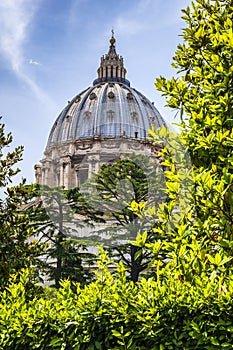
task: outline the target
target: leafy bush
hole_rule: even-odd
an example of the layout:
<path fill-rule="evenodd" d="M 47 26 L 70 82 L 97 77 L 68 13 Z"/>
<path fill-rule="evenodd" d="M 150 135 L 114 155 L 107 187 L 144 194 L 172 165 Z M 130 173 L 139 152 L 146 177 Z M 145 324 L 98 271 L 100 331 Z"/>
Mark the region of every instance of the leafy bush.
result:
<path fill-rule="evenodd" d="M 233 327 L 232 323 L 233 303 L 232 299 L 233 287 L 233 276 L 227 277 L 223 280 L 217 273 L 213 273 L 209 276 L 205 273 L 195 276 L 192 282 L 181 281 L 177 272 L 173 271 L 169 267 L 159 268 L 154 279 L 143 279 L 136 284 L 132 282 L 126 283 L 125 267 L 120 263 L 115 277 L 107 270 L 110 262 L 102 251 L 102 259 L 99 263 L 99 272 L 96 281 L 81 289 L 78 283 L 74 294 L 68 280 L 63 282 L 59 290 L 44 289 L 44 294 L 33 299 L 27 298 L 27 273 L 22 273 L 18 285 L 13 279 L 1 296 L 0 333 L 0 349 L 60 349 L 92 350 L 97 349 L 115 350 L 120 349 L 212 349 L 233 349 Z"/>

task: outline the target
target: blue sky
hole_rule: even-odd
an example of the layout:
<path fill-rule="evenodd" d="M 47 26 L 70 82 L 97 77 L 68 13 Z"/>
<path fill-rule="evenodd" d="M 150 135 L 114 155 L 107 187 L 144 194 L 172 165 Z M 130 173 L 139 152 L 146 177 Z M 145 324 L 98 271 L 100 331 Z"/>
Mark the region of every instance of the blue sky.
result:
<path fill-rule="evenodd" d="M 127 77 L 130 81 L 132 86 L 146 95 L 156 106 L 166 120 L 173 121 L 175 112 L 164 107 L 165 102 L 160 93 L 155 90 L 154 85 L 155 78 L 162 75 L 168 78 L 176 73 L 171 67 L 172 59 L 178 43 L 182 41 L 181 35 L 181 29 L 185 24 L 181 18 L 181 9 L 189 5 L 191 1 L 187 0 L 31 0 L 0 0 L 0 113 L 8 131 L 13 133 L 14 145 L 21 145 L 25 146 L 24 159 L 19 165 L 22 170 L 20 177 L 26 177 L 28 183 L 34 182 L 34 165 L 42 159 L 49 132 L 57 116 L 66 104 L 77 94 L 89 86 L 97 76 L 96 72 L 102 55 L 107 53 L 112 27 L 115 32 L 117 52 L 124 57 L 125 66 L 127 70 Z"/>

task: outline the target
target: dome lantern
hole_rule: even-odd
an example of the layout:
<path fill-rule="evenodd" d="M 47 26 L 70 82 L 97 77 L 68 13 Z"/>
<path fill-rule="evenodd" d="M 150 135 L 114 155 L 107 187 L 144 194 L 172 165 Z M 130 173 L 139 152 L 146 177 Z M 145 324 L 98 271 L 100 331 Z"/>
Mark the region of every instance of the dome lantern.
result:
<path fill-rule="evenodd" d="M 93 86 L 101 82 L 113 81 L 122 82 L 130 86 L 129 80 L 125 79 L 126 73 L 127 72 L 124 66 L 124 64 L 123 57 L 118 55 L 116 52 L 115 44 L 116 40 L 115 39 L 113 29 L 112 32 L 112 36 L 109 41 L 110 41 L 110 45 L 109 50 L 107 54 L 102 56 L 101 59 L 100 66 L 97 71 L 98 75 L 98 79 L 97 79 L 93 82 Z"/>

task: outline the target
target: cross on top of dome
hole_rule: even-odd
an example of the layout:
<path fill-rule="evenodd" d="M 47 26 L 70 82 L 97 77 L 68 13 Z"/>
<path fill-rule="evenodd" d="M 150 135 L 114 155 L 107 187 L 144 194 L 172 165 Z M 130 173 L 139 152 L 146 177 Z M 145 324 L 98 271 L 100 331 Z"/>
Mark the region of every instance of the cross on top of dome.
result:
<path fill-rule="evenodd" d="M 112 28 L 112 36 L 109 41 L 110 41 L 110 44 L 113 45 L 114 45 L 116 40 L 115 39 L 114 35 L 114 31 Z"/>

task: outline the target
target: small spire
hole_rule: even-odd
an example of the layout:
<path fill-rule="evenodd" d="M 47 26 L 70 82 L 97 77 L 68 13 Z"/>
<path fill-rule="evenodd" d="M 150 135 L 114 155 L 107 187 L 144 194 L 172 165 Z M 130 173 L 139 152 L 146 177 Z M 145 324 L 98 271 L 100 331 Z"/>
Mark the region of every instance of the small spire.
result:
<path fill-rule="evenodd" d="M 114 31 L 112 28 L 112 36 L 109 41 L 110 41 L 110 44 L 113 45 L 114 45 L 115 41 L 116 41 L 114 35 Z"/>
<path fill-rule="evenodd" d="M 112 28 L 112 32 L 111 30 L 112 35 L 110 39 L 110 46 L 107 54 L 102 56 L 101 59 L 100 65 L 97 71 L 98 73 L 98 77 L 93 83 L 94 85 L 99 83 L 101 82 L 105 82 L 112 81 L 121 82 L 129 86 L 131 86 L 130 85 L 129 81 L 125 78 L 126 74 L 126 70 L 124 66 L 123 57 L 118 55 L 115 48 L 115 45 L 114 45 L 116 41 L 114 35 L 114 31 Z"/>

